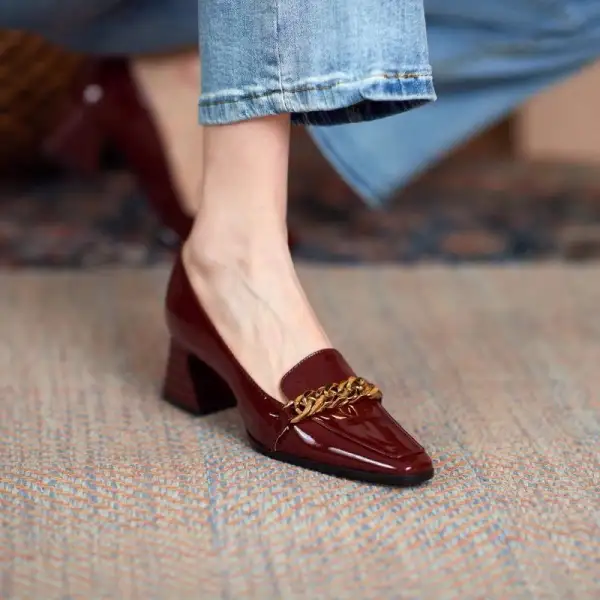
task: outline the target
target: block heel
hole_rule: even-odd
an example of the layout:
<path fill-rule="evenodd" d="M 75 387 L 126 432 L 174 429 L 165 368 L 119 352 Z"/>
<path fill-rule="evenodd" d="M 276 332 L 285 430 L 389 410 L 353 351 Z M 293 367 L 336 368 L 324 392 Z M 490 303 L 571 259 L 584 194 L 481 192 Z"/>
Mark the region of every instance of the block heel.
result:
<path fill-rule="evenodd" d="M 162 395 L 167 402 L 192 414 L 197 416 L 210 414 L 236 406 L 236 399 L 229 387 L 213 369 L 171 340 L 170 349 Z"/>

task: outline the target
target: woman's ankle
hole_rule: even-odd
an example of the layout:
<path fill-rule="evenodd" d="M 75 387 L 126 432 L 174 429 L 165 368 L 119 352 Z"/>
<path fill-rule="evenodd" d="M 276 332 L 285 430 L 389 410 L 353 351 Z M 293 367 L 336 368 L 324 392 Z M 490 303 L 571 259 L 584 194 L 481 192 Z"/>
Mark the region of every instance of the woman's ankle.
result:
<path fill-rule="evenodd" d="M 216 268 L 250 273 L 255 269 L 280 268 L 292 262 L 288 242 L 288 234 L 285 222 L 267 223 L 248 219 L 245 223 L 240 219 L 210 218 L 202 218 L 206 215 L 199 214 L 191 233 L 183 248 L 184 264 L 195 272 L 206 273 Z"/>
<path fill-rule="evenodd" d="M 293 270 L 289 249 L 286 216 L 290 115 L 280 115 L 229 125 L 206 128 L 204 135 L 203 187 L 198 198 L 198 210 L 194 226 L 185 247 L 185 253 L 188 269 L 205 274 L 228 271 L 228 279 L 233 274 L 260 287 L 266 281 L 271 282 L 277 273 L 285 274 Z"/>

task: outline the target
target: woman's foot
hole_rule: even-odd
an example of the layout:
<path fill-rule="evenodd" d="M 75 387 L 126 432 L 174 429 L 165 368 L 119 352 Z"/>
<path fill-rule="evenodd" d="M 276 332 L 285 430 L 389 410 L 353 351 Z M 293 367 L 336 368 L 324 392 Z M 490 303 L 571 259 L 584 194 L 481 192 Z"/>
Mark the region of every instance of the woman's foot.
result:
<path fill-rule="evenodd" d="M 282 375 L 306 356 L 331 345 L 306 297 L 296 274 L 289 250 L 286 222 L 287 184 L 287 164 L 289 141 L 289 122 L 285 116 L 206 130 L 205 178 L 199 205 L 199 215 L 182 255 L 183 260 L 191 285 L 218 331 L 242 366 L 269 395 L 283 401 L 279 386 Z"/>
<path fill-rule="evenodd" d="M 243 368 L 266 393 L 282 402 L 286 401 L 280 390 L 280 378 L 302 359 L 316 351 L 331 347 L 330 341 L 320 325 L 303 291 L 296 274 L 289 250 L 285 231 L 265 231 L 258 244 L 254 234 L 240 232 L 236 233 L 236 242 L 231 244 L 228 236 L 214 236 L 213 232 L 221 229 L 208 223 L 198 223 L 192 238 L 200 238 L 184 245 L 182 259 L 192 288 L 222 338 Z"/>

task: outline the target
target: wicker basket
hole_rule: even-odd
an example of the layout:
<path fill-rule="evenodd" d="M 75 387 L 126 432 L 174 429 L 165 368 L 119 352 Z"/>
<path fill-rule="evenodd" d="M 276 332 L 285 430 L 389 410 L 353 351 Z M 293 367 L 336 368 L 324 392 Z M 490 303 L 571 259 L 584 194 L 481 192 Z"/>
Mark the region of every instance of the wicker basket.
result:
<path fill-rule="evenodd" d="M 0 172 L 14 172 L 36 163 L 39 159 L 39 149 L 42 141 L 55 125 L 58 114 L 83 59 L 79 56 L 68 53 L 42 40 L 36 36 L 17 32 L 0 30 Z"/>

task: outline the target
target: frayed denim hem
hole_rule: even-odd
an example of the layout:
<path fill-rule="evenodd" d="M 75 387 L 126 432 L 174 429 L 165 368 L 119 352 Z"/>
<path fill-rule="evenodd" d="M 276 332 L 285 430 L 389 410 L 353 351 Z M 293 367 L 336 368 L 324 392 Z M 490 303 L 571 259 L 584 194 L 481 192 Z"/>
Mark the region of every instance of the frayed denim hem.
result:
<path fill-rule="evenodd" d="M 417 73 L 413 72 L 395 73 L 380 72 L 363 78 L 349 81 L 335 80 L 299 85 L 289 89 L 240 93 L 228 92 L 201 96 L 199 104 L 199 119 L 203 125 L 222 125 L 289 112 L 293 123 L 318 126 L 365 122 L 401 113 L 436 99 L 431 72 Z"/>

